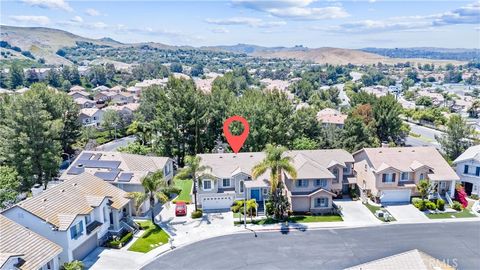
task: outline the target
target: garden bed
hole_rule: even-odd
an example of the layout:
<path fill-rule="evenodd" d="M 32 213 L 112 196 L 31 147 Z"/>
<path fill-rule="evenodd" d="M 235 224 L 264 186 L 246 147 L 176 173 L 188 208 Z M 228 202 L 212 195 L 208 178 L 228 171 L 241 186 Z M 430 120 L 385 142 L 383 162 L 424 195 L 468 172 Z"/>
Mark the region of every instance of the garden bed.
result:
<path fill-rule="evenodd" d="M 390 217 L 389 221 L 396 221 L 396 219 L 384 208 L 383 207 L 370 204 L 366 203 L 368 204 L 364 204 L 377 219 L 383 222 L 387 222 L 384 218 L 378 217 L 377 217 L 375 213 L 379 210 L 383 210 L 381 211 L 388 213 Z"/>

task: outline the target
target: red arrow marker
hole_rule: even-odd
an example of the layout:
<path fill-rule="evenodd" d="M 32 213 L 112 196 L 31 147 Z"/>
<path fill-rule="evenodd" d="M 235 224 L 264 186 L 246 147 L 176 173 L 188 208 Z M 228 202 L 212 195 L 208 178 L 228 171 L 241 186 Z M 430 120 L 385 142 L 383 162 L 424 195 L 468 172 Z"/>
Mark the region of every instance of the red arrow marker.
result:
<path fill-rule="evenodd" d="M 249 125 L 246 119 L 240 116 L 236 115 L 225 120 L 223 126 L 223 133 L 231 147 L 234 152 L 237 153 L 239 152 L 247 138 L 249 133 Z M 231 134 L 229 128 L 230 124 L 235 121 L 240 122 L 241 122 L 244 127 L 243 133 L 237 136 Z"/>

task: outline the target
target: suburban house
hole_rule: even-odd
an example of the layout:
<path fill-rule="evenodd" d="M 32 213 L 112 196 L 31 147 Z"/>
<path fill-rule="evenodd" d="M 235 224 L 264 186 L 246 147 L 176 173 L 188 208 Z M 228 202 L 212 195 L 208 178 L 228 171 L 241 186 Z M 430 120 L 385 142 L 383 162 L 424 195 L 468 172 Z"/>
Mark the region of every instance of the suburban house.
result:
<path fill-rule="evenodd" d="M 113 87 L 109 90 L 113 92 L 119 93 L 123 91 L 124 91 L 125 88 L 124 87 L 120 85 L 117 85 Z"/>
<path fill-rule="evenodd" d="M 97 92 L 108 91 L 111 89 L 106 86 L 102 85 L 99 86 L 98 86 L 92 89 L 93 92 Z"/>
<path fill-rule="evenodd" d="M 87 90 L 85 88 L 81 86 L 75 85 L 76 86 L 72 86 L 70 89 L 71 92 L 74 91 L 72 92 L 77 91 L 83 91 Z"/>
<path fill-rule="evenodd" d="M 95 102 L 87 98 L 81 97 L 77 98 L 74 98 L 74 101 L 80 109 L 88 108 L 92 108 L 95 107 Z"/>
<path fill-rule="evenodd" d="M 73 99 L 82 98 L 89 99 L 89 93 L 84 91 L 72 91 L 67 94 L 73 98 Z"/>
<path fill-rule="evenodd" d="M 352 177 L 354 160 L 351 154 L 343 150 L 302 150 L 300 151 L 289 151 L 284 154 L 292 157 L 292 162 L 297 172 L 297 179 L 293 180 L 288 174 L 282 174 L 282 180 L 285 184 L 287 196 L 291 204 L 292 210 L 296 212 L 312 212 L 316 213 L 332 211 L 332 198 L 347 192 L 349 187 L 356 183 Z M 202 179 L 199 188 L 198 202 L 204 210 L 229 209 L 235 200 L 254 199 L 263 207 L 264 202 L 268 197 L 270 189 L 269 177 L 271 173 L 267 172 L 256 179 L 252 179 L 251 174 L 252 168 L 266 157 L 264 152 L 246 152 L 237 154 L 231 153 L 207 154 L 200 154 L 202 164 L 210 168 L 209 174 L 215 176 L 215 179 Z"/>
<path fill-rule="evenodd" d="M 79 119 L 83 126 L 93 126 L 97 127 L 101 124 L 104 112 L 103 110 L 96 108 L 84 108 L 80 110 Z"/>
<path fill-rule="evenodd" d="M 117 94 L 116 92 L 108 91 L 102 91 L 104 92 L 100 92 L 96 94 L 95 93 L 94 99 L 95 101 L 100 102 L 106 102 L 112 100 L 112 98 Z"/>
<path fill-rule="evenodd" d="M 417 195 L 416 185 L 421 180 L 425 179 L 430 181 L 435 187 L 434 195 L 454 197 L 455 185 L 459 178 L 455 172 L 449 165 L 435 147 L 383 147 L 381 148 L 365 148 L 353 154 L 355 161 L 354 171 L 355 170 L 357 184 L 363 196 L 367 196 L 378 202 L 385 203 L 409 203 L 412 195 Z"/>
<path fill-rule="evenodd" d="M 34 269 L 45 270 L 49 269 L 54 270 L 58 270 L 60 267 L 58 259 L 58 255 L 62 252 L 62 248 L 58 245 L 38 234 L 0 214 L 0 269 L 4 269 L 8 270 L 13 269 Z"/>
<path fill-rule="evenodd" d="M 81 260 L 106 240 L 109 235 L 119 235 L 123 230 L 134 231 L 134 225 L 131 219 L 131 202 L 127 193 L 107 183 L 101 179 L 88 173 L 82 173 L 64 182 L 46 190 L 38 195 L 25 200 L 4 211 L 3 215 L 53 242 L 64 250 L 58 255 L 60 264 L 74 260 Z"/>
<path fill-rule="evenodd" d="M 468 195 L 475 194 L 480 196 L 480 145 L 476 145 L 469 148 L 462 154 L 453 162 L 455 164 L 457 173 L 460 177 L 460 180 L 464 186 L 465 190 Z"/>
<path fill-rule="evenodd" d="M 121 93 L 117 93 L 111 97 L 111 101 L 116 104 L 118 105 L 122 105 L 135 102 L 135 100 L 134 95 L 128 92 L 119 92 Z"/>
<path fill-rule="evenodd" d="M 335 126 L 341 128 L 343 128 L 347 115 L 343 114 L 337 110 L 329 108 L 327 108 L 322 110 L 317 113 L 317 120 L 323 124 L 325 126 Z"/>
<path fill-rule="evenodd" d="M 140 87 L 133 86 L 126 88 L 126 92 L 127 92 L 137 97 L 140 97 L 142 90 Z"/>
<path fill-rule="evenodd" d="M 151 173 L 161 170 L 169 185 L 173 177 L 173 159 L 166 157 L 145 156 L 118 152 L 96 151 L 83 151 L 72 163 L 68 169 L 60 176 L 60 180 L 66 181 L 70 179 L 75 178 L 79 175 L 85 172 L 89 173 L 103 180 L 107 183 L 111 184 L 126 192 L 145 192 L 141 182 L 143 178 Z M 143 215 L 149 208 L 150 204 L 147 199 L 140 207 L 139 212 L 133 214 Z"/>

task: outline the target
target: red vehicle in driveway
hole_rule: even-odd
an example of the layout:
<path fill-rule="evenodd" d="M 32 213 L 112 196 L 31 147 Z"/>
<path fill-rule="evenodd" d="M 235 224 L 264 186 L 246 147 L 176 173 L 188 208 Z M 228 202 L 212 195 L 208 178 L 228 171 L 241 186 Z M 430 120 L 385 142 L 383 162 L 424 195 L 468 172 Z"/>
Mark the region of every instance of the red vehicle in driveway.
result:
<path fill-rule="evenodd" d="M 187 207 L 185 202 L 177 202 L 175 208 L 175 215 L 178 216 L 186 216 L 187 214 Z"/>

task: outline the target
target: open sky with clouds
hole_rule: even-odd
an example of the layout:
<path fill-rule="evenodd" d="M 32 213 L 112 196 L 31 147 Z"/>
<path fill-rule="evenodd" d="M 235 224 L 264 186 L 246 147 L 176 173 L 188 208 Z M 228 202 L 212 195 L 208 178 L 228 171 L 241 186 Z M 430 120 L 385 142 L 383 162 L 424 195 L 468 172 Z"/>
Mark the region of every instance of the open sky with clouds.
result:
<path fill-rule="evenodd" d="M 348 48 L 379 47 L 419 47 L 480 48 L 480 1 L 448 1 L 352 0 L 346 1 L 324 0 L 290 0 L 268 1 L 242 0 L 186 1 L 117 1 L 106 0 L 100 1 L 68 0 L 1 0 L 0 24 L 18 26 L 39 26 L 63 29 L 79 35 L 93 38 L 110 37 L 123 42 L 140 42 L 151 41 L 177 45 L 201 46 L 206 45 L 228 45 L 244 43 L 268 46 L 287 46 L 302 45 L 314 48 L 326 46 Z"/>

